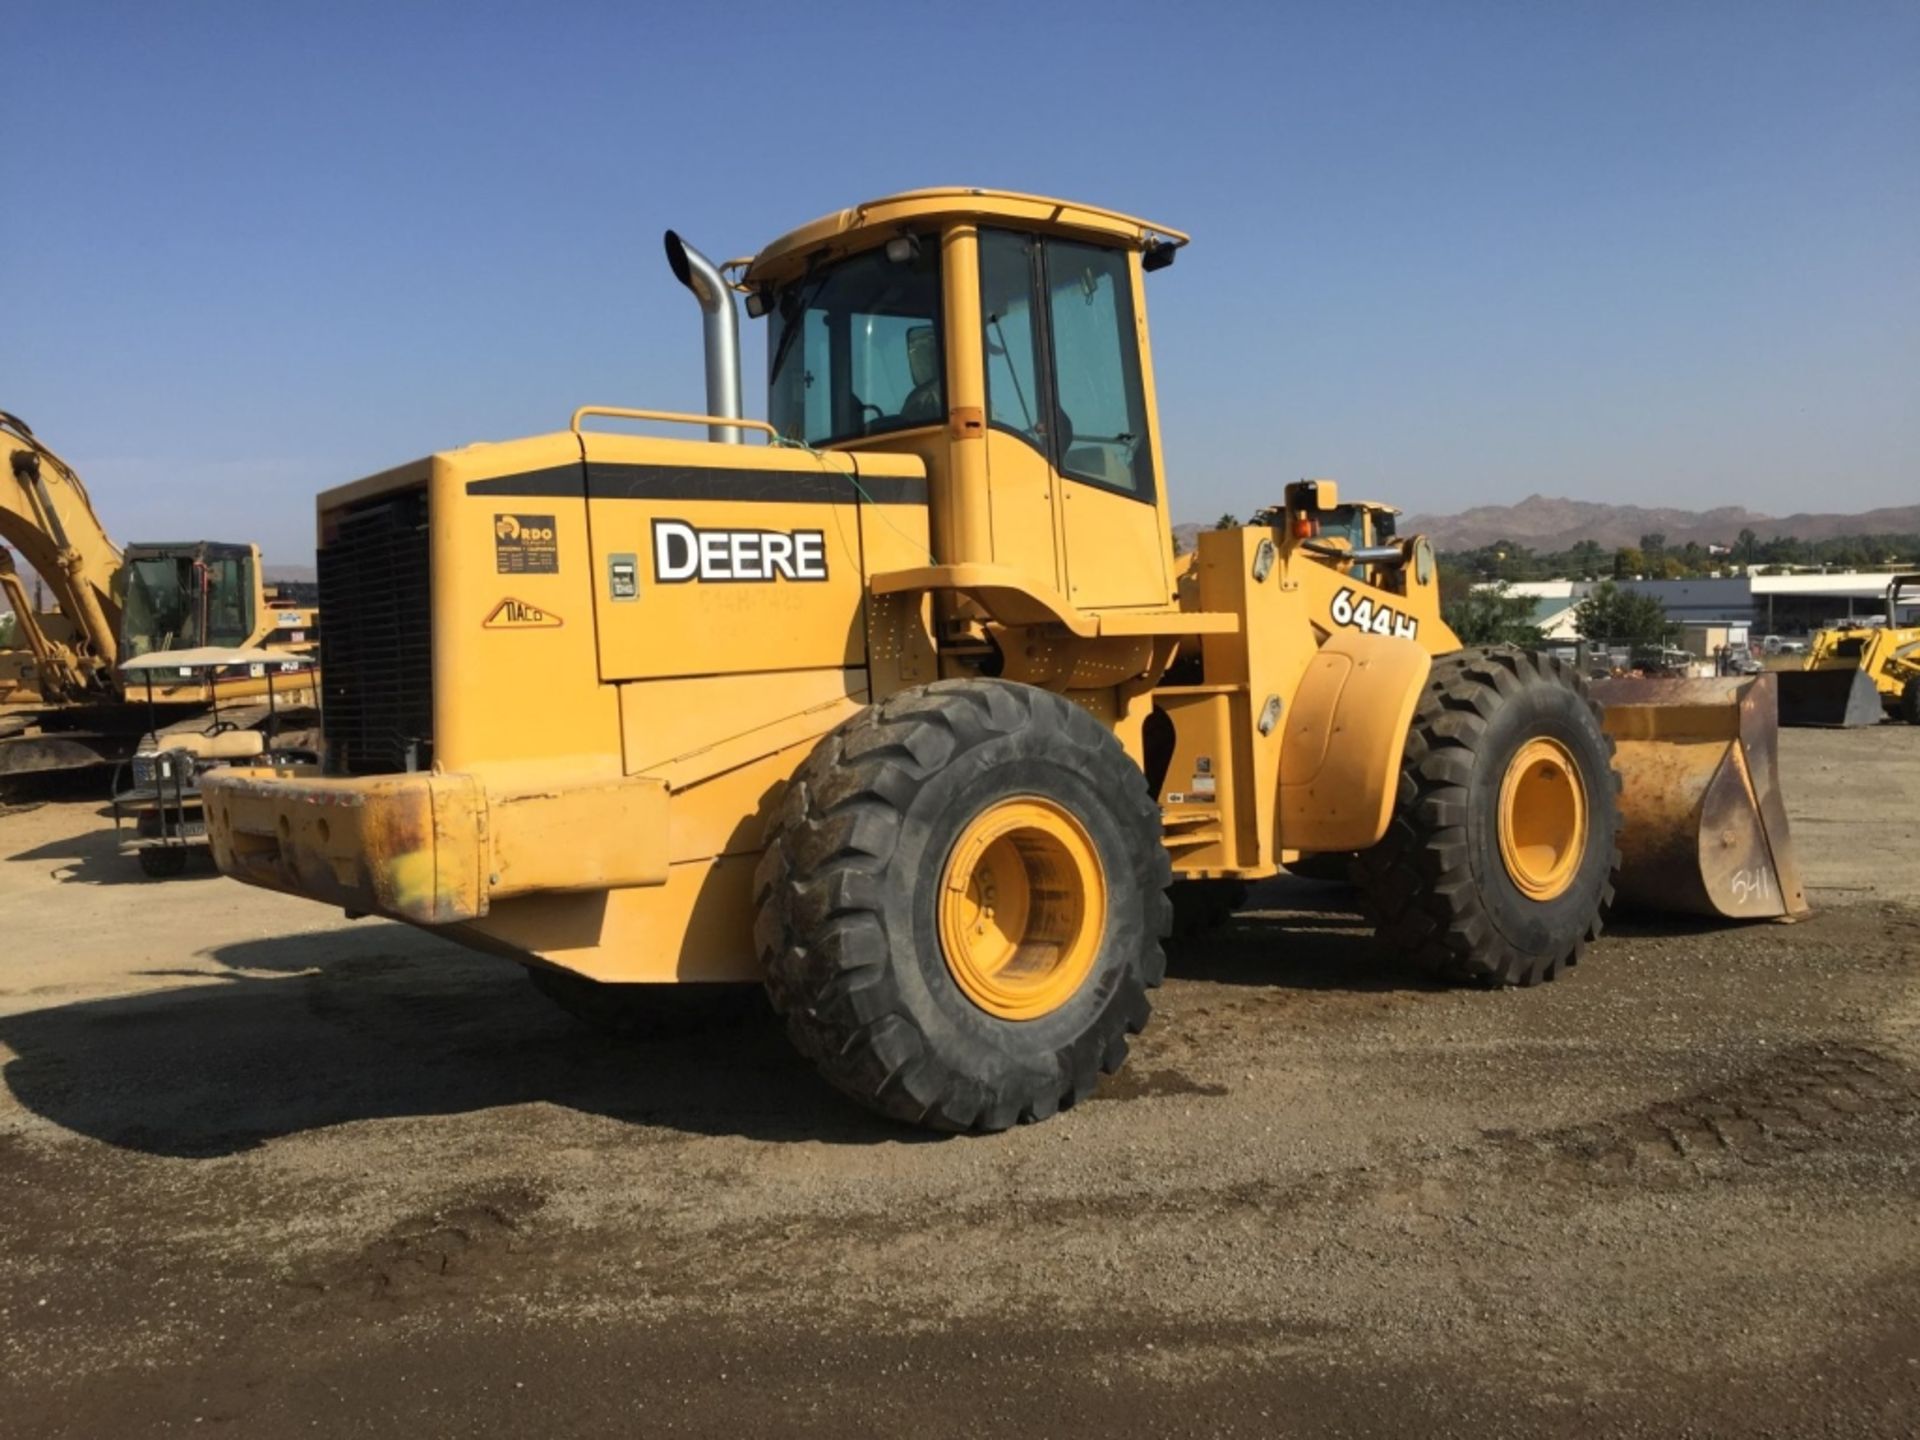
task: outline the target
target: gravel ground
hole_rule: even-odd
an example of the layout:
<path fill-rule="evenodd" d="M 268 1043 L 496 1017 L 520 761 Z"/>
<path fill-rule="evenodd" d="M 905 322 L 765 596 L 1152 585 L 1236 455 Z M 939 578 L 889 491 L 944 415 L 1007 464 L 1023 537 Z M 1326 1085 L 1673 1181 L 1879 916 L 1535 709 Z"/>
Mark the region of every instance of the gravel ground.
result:
<path fill-rule="evenodd" d="M 1816 917 L 1795 926 L 1618 925 L 1572 976 L 1538 991 L 1489 994 L 1430 989 L 1374 947 L 1340 891 L 1288 879 L 1262 886 L 1227 931 L 1181 958 L 1129 1066 L 1090 1102 L 1050 1123 L 984 1139 L 930 1139 L 869 1119 L 820 1087 L 757 1012 L 669 1040 L 617 1046 L 587 1033 L 536 996 L 517 969 L 389 923 L 355 922 L 208 875 L 144 882 L 90 805 L 67 799 L 0 814 L 0 1432 L 9 1436 L 864 1433 L 1914 1435 L 1920 1391 L 1920 730 L 1874 730 L 1783 734 L 1783 772 Z"/>

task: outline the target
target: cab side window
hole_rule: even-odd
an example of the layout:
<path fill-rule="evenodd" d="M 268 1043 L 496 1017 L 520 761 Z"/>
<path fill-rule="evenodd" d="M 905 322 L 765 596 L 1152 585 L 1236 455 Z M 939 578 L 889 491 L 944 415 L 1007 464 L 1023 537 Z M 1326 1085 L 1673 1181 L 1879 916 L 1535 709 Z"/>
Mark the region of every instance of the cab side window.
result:
<path fill-rule="evenodd" d="M 980 243 L 983 342 L 985 349 L 989 424 L 1027 440 L 1066 476 L 1146 500 L 1153 499 L 1151 455 L 1146 428 L 1144 394 L 1127 256 L 1120 250 L 983 228 Z"/>
<path fill-rule="evenodd" d="M 1137 334 L 1133 319 L 1127 259 L 1118 251 L 1051 239 L 1045 243 L 1054 382 L 1060 415 L 1060 469 L 1072 477 L 1148 497 L 1152 495 Z"/>
<path fill-rule="evenodd" d="M 777 297 L 769 336 L 769 418 L 782 435 L 818 445 L 945 422 L 947 410 L 942 373 L 941 290 L 937 236 L 920 237 L 904 258 L 895 258 L 884 248 L 857 254 L 787 286 Z"/>
<path fill-rule="evenodd" d="M 981 292 L 989 424 L 1018 435 L 1046 454 L 1047 448 L 1041 416 L 1040 360 L 1032 300 L 1039 244 L 1033 236 L 987 229 L 980 236 Z"/>

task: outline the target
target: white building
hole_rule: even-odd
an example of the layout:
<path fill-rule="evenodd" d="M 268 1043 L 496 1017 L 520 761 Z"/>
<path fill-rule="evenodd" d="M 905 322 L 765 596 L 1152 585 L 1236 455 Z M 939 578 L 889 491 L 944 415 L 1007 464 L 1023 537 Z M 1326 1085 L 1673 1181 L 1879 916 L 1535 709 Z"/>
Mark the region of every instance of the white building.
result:
<path fill-rule="evenodd" d="M 1748 625 L 1762 633 L 1803 634 L 1834 621 L 1883 614 L 1890 573 L 1873 571 L 1769 575 L 1739 575 L 1662 580 L 1622 580 L 1621 587 L 1653 595 L 1674 622 L 1696 625 Z M 1536 621 L 1552 640 L 1573 637 L 1571 610 L 1600 582 L 1553 580 L 1510 583 L 1508 593 L 1536 601 Z M 1920 607 L 1902 606 L 1906 623 L 1920 622 Z"/>

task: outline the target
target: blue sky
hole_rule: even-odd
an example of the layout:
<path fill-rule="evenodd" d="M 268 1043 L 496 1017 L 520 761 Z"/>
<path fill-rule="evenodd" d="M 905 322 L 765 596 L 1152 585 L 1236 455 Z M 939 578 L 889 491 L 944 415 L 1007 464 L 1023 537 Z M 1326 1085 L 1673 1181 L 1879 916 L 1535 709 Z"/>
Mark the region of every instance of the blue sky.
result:
<path fill-rule="evenodd" d="M 851 5 L 608 6 L 12 3 L 0 113 L 11 204 L 0 246 L 7 323 L 0 397 L 81 469 L 115 538 L 256 537 L 281 562 L 309 557 L 313 492 L 439 447 L 554 429 L 582 402 L 700 407 L 699 318 L 660 258 L 659 232 L 671 225 L 716 256 L 740 255 L 815 215 L 900 188 L 962 182 L 1086 198 L 1194 232 L 1195 244 L 1148 290 L 1174 513 L 1195 520 L 1275 500 L 1286 479 L 1314 473 L 1424 511 L 1517 500 L 1532 492 L 1653 504 L 1848 511 L 1920 498 L 1920 4 L 1848 3 Z M 762 329 L 748 326 L 748 383 L 757 414 Z"/>

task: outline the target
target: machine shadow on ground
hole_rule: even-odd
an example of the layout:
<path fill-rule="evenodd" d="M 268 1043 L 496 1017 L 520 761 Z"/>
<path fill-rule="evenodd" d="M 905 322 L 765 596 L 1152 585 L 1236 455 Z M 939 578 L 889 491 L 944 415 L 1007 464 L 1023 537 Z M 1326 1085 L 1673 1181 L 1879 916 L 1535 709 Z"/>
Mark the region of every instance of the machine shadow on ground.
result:
<path fill-rule="evenodd" d="M 693 1030 L 648 1040 L 611 1040 L 561 1012 L 532 988 L 520 968 L 395 924 L 373 921 L 358 929 L 235 942 L 139 973 L 196 982 L 133 996 L 88 1000 L 0 1017 L 0 1041 L 14 1053 L 0 1074 L 20 1104 L 67 1129 L 124 1149 L 171 1157 L 216 1157 L 248 1151 L 276 1138 L 361 1120 L 466 1113 L 543 1102 L 632 1124 L 698 1134 L 837 1144 L 920 1143 L 939 1137 L 872 1117 L 819 1082 L 763 1003 L 748 1003 Z M 1286 917 L 1253 911 L 1172 955 L 1172 978 L 1286 990 L 1388 991 L 1429 988 L 1347 922 L 1338 888 L 1295 884 L 1281 895 Z M 1136 1060 L 1152 1057 L 1152 1028 L 1136 1045 Z"/>
<path fill-rule="evenodd" d="M 1360 913 L 1350 886 L 1284 875 L 1254 885 L 1240 909 L 1224 924 L 1202 936 L 1169 942 L 1168 974 L 1175 979 L 1284 991 L 1341 991 L 1358 993 L 1435 992 L 1451 988 L 1432 980 L 1374 941 L 1371 925 Z"/>
<path fill-rule="evenodd" d="M 1746 926 L 1780 924 L 1779 920 L 1755 921 L 1713 920 L 1702 917 L 1671 916 L 1642 911 L 1614 909 L 1605 916 L 1605 936 L 1618 939 L 1664 939 L 1713 936 L 1738 931 Z"/>
<path fill-rule="evenodd" d="M 909 1142 L 930 1137 L 870 1116 L 828 1089 L 793 1051 L 765 1006 L 749 1007 L 695 1032 L 652 1041 L 613 1041 L 573 1020 L 535 992 L 518 965 L 467 953 L 437 939 L 378 922 L 363 933 L 301 935 L 226 945 L 205 954 L 213 964 L 148 970 L 147 975 L 203 976 L 198 983 L 127 997 L 90 1000 L 0 1017 L 0 1041 L 15 1054 L 0 1073 L 18 1103 L 62 1127 L 115 1146 L 156 1155 L 199 1158 L 238 1154 L 280 1137 L 360 1120 L 468 1113 L 541 1101 L 625 1122 L 686 1132 L 846 1144 Z"/>
<path fill-rule="evenodd" d="M 115 829 L 111 807 L 102 805 L 98 812 L 97 825 L 79 834 L 51 841 L 3 857 L 15 863 L 49 862 L 50 877 L 64 884 L 115 885 L 195 884 L 221 878 L 208 852 L 202 845 L 191 848 L 186 870 L 177 876 L 158 879 L 145 875 L 135 854 L 121 846 L 134 835 L 130 825 Z"/>
<path fill-rule="evenodd" d="M 1306 941 L 1306 935 L 1330 930 L 1370 939 L 1371 930 L 1350 887 L 1284 875 L 1256 885 L 1230 923 L 1198 944 L 1196 961 L 1180 963 L 1175 973 L 1195 978 L 1296 988 L 1442 990 L 1455 987 L 1425 980 L 1396 955 L 1377 945 L 1324 947 Z M 1821 912 L 1817 903 L 1812 915 L 1790 922 L 1773 919 L 1745 920 L 1664 913 L 1618 906 L 1606 911 L 1603 935 L 1617 939 L 1704 938 L 1755 927 L 1818 924 Z M 1248 950 L 1285 960 L 1278 969 L 1271 957 L 1247 971 L 1240 961 Z"/>

